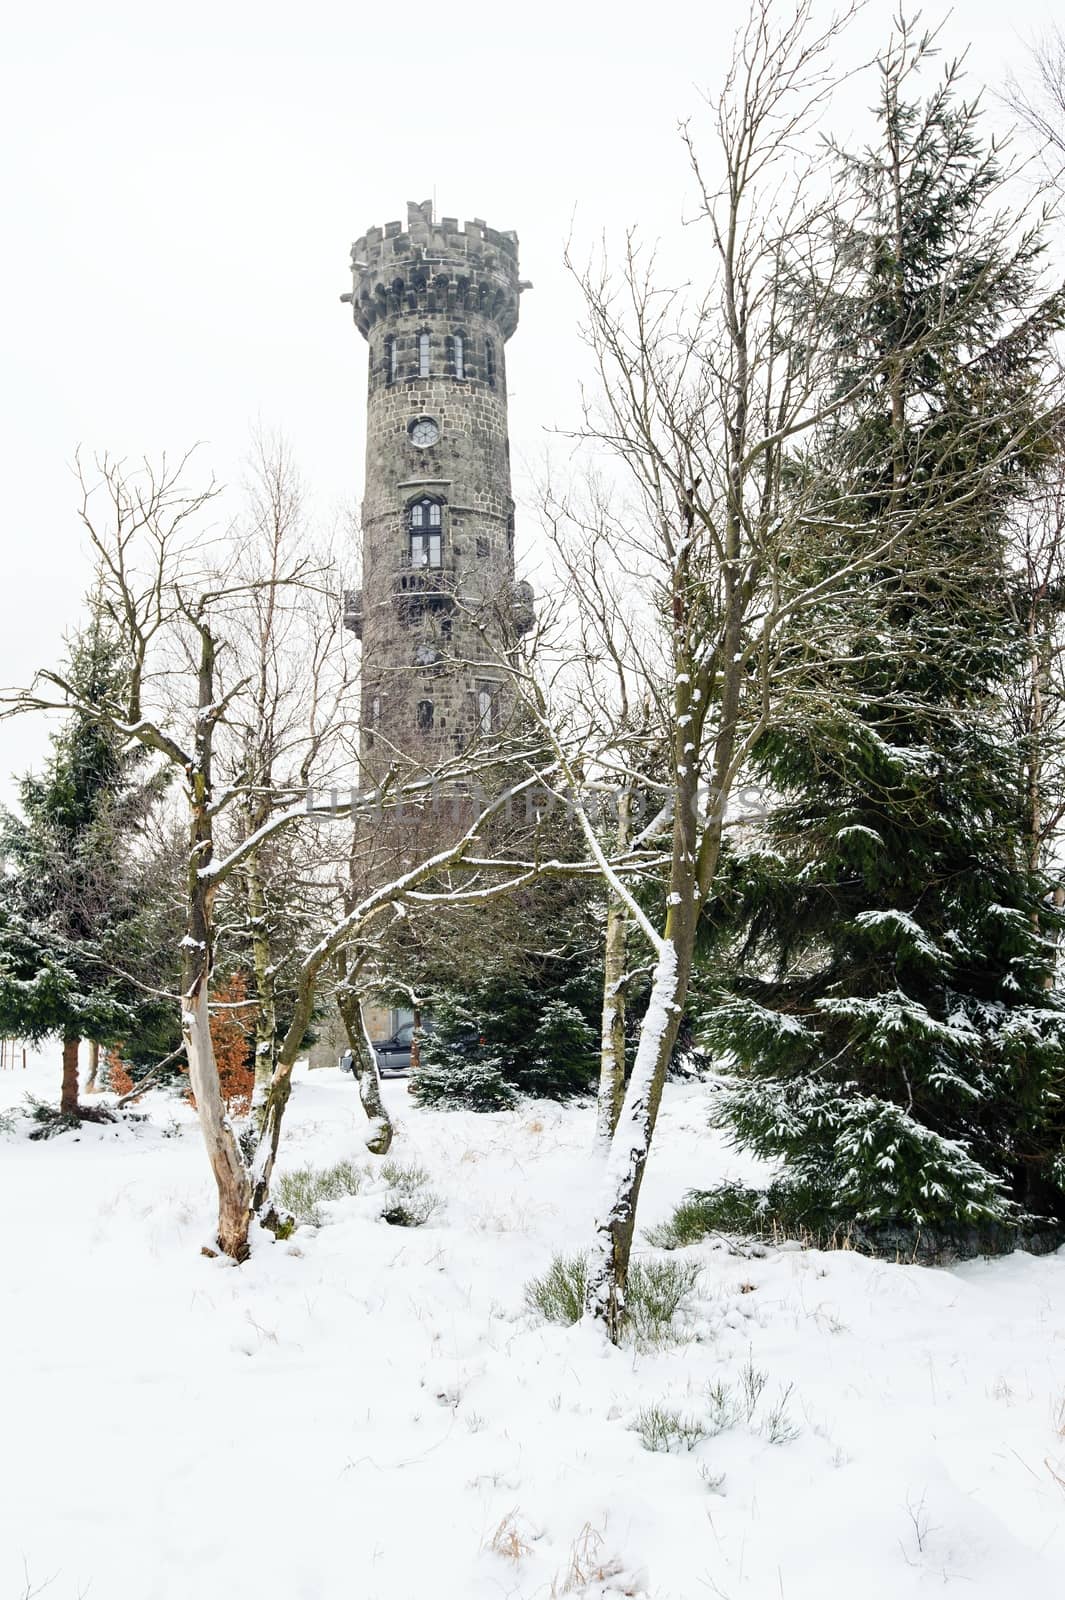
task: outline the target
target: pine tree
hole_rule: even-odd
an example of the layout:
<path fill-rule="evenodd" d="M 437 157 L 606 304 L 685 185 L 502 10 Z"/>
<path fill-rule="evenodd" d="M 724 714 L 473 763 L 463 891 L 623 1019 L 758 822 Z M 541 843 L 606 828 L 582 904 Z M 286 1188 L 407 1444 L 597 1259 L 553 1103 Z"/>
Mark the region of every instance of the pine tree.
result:
<path fill-rule="evenodd" d="M 813 571 L 849 558 L 852 539 L 879 539 L 889 525 L 905 531 L 889 559 L 794 651 L 807 709 L 781 717 L 756 748 L 758 777 L 778 799 L 759 845 L 735 859 L 735 899 L 748 921 L 732 997 L 707 1015 L 707 1033 L 740 1067 L 721 1098 L 720 1118 L 746 1148 L 783 1162 L 788 1183 L 807 1194 L 814 1214 L 927 1223 L 1065 1213 L 1061 1096 L 1065 1083 L 1065 1015 L 1051 982 L 1043 884 L 1024 857 L 1019 756 L 1003 733 L 1002 695 L 1024 654 L 1010 604 L 1005 529 L 1010 506 L 1042 469 L 1049 446 L 1038 381 L 1062 313 L 1060 297 L 1039 295 L 1043 237 L 998 210 L 1003 174 L 996 152 L 981 145 L 978 109 L 960 99 L 958 68 L 949 66 L 927 105 L 913 99 L 911 82 L 932 46 L 903 32 L 883 63 L 876 148 L 845 161 L 864 201 L 850 244 L 863 261 L 862 292 L 834 307 L 841 395 L 861 373 L 876 375 L 874 406 L 842 410 L 820 450 L 847 463 L 846 496 L 804 554 Z"/>
<path fill-rule="evenodd" d="M 78 1047 L 82 1038 L 109 1045 L 141 1030 L 157 1031 L 163 1005 L 114 971 L 116 952 L 132 957 L 133 933 L 145 911 L 133 896 L 134 877 L 129 860 L 130 841 L 158 791 L 152 780 L 139 781 L 140 755 L 127 753 L 120 738 L 89 718 L 75 713 L 55 736 L 43 772 L 19 782 L 20 814 L 0 812 L 0 846 L 7 869 L 0 880 L 0 1030 L 36 1039 L 58 1032 L 62 1040 L 61 1114 L 84 1116 L 78 1102 Z M 116 698 L 125 674 L 119 652 L 97 605 L 88 626 L 72 643 L 70 679 L 92 703 Z"/>

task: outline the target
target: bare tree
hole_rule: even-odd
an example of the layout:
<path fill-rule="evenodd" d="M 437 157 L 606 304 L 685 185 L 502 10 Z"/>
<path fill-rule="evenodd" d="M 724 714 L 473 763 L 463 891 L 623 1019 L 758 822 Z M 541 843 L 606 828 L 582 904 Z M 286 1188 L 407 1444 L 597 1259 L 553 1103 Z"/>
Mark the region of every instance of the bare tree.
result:
<path fill-rule="evenodd" d="M 1060 836 L 1065 813 L 1065 607 L 1065 479 L 1060 460 L 1019 508 L 1012 530 L 1012 563 L 1016 574 L 1014 596 L 1018 622 L 1026 642 L 1026 669 L 1013 684 L 1008 706 L 1010 724 L 1024 768 L 1024 845 L 1028 869 L 1033 875 L 1060 870 Z"/>
<path fill-rule="evenodd" d="M 1005 94 L 1006 103 L 1040 142 L 1053 178 L 1059 182 L 1065 167 L 1065 34 L 1059 25 L 1055 25 L 1030 47 L 1028 70 L 1021 79 L 1011 73 L 1008 79 Z"/>
<path fill-rule="evenodd" d="M 666 818 L 671 788 L 665 775 L 669 674 L 652 608 L 627 570 L 622 555 L 628 535 L 601 483 L 593 477 L 579 500 L 545 491 L 542 511 L 556 563 L 555 588 L 566 600 L 552 620 L 556 640 L 542 627 L 536 655 L 538 676 L 543 679 L 542 664 L 553 648 L 563 664 L 559 680 L 567 710 L 564 721 L 558 715 L 559 695 L 553 695 L 556 733 L 564 735 L 569 758 L 595 816 L 605 852 L 634 868 L 639 858 L 648 874 L 665 865 L 663 859 L 632 852 L 635 838 L 660 812 Z M 632 920 L 627 901 L 608 889 L 603 930 L 603 975 L 596 1127 L 596 1148 L 606 1153 L 621 1114 L 626 1078 L 629 991 L 634 977 L 628 958 Z"/>
<path fill-rule="evenodd" d="M 330 540 L 312 544 L 301 479 L 285 440 L 259 434 L 254 439 L 246 495 L 249 510 L 238 524 L 239 557 L 235 576 L 246 584 L 245 625 L 231 641 L 240 672 L 248 678 L 247 692 L 232 707 L 220 755 L 225 780 L 239 790 L 232 839 L 253 838 L 276 811 L 313 788 L 327 793 L 352 776 L 354 757 L 352 706 L 358 702 L 351 657 L 340 648 L 344 578 Z M 340 858 L 331 861 L 320 836 L 310 842 L 306 830 L 289 830 L 250 850 L 232 879 L 232 916 L 250 948 L 255 977 L 255 1104 L 261 1107 L 273 1074 L 282 1027 L 278 991 L 281 974 L 302 941 L 300 935 L 328 918 L 328 905 L 335 897 Z M 297 583 L 281 581 L 294 562 L 309 561 L 312 570 Z"/>
<path fill-rule="evenodd" d="M 479 900 L 520 887 L 538 876 L 540 865 L 474 857 L 486 825 L 508 799 L 506 790 L 481 807 L 451 844 L 418 858 L 335 916 L 320 916 L 311 930 L 288 924 L 299 944 L 295 1001 L 263 1098 L 262 1125 L 255 1154 L 247 1162 L 223 1101 L 211 1033 L 211 984 L 219 942 L 218 897 L 247 865 L 292 830 L 321 828 L 345 817 L 379 818 L 391 808 L 412 807 L 441 786 L 468 784 L 499 761 L 496 752 L 472 752 L 441 771 L 397 785 L 391 772 L 377 789 L 316 803 L 302 794 L 284 805 L 263 793 L 286 746 L 278 696 L 256 673 L 265 651 L 253 649 L 251 666 L 241 648 L 251 618 L 265 615 L 272 592 L 320 591 L 323 571 L 298 549 L 279 554 L 272 539 L 265 571 L 243 563 L 229 538 L 212 539 L 201 524 L 217 490 L 185 487 L 188 459 L 133 469 L 104 456 L 91 475 L 81 467 L 83 523 L 101 574 L 101 601 L 125 650 L 129 671 L 124 699 L 87 698 L 63 670 L 41 669 L 30 688 L 8 690 L 0 699 L 4 716 L 73 710 L 155 753 L 179 775 L 185 822 L 185 930 L 181 945 L 180 1022 L 193 1095 L 218 1195 L 217 1248 L 237 1261 L 248 1255 L 252 1216 L 265 1207 L 292 1075 L 313 1011 L 319 979 L 331 962 L 342 961 L 341 1005 L 354 1031 L 352 999 L 373 950 L 373 928 L 418 901 L 427 906 L 467 894 Z M 390 1131 L 383 1116 L 372 1051 L 351 1031 L 371 1065 L 362 1100 L 375 1119 L 370 1142 L 385 1148 Z M 471 888 L 431 886 L 443 871 L 463 866 L 470 857 Z M 258 826 L 248 831 L 250 808 L 263 804 Z M 250 763 L 232 759 L 251 746 L 256 756 Z M 241 817 L 225 839 L 224 822 L 237 812 Z M 521 788 L 541 779 L 536 769 L 520 780 Z M 259 635 L 279 648 L 277 632 Z"/>

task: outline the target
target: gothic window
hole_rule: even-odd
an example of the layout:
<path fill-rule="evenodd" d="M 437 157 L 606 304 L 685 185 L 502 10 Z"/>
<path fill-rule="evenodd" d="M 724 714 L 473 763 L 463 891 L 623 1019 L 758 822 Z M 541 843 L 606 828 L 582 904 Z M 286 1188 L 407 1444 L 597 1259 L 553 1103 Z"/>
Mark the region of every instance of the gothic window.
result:
<path fill-rule="evenodd" d="M 482 681 L 476 684 L 477 721 L 478 731 L 482 734 L 489 734 L 497 730 L 498 724 L 498 683 Z"/>
<path fill-rule="evenodd" d="M 485 348 L 485 367 L 487 384 L 491 387 L 495 387 L 496 378 L 495 355 L 494 342 L 487 338 Z"/>
<path fill-rule="evenodd" d="M 476 553 L 479 559 L 488 557 L 490 548 L 488 536 L 477 535 L 476 540 Z"/>
<path fill-rule="evenodd" d="M 388 335 L 384 343 L 386 381 L 391 384 L 398 380 L 399 373 L 399 367 L 397 342 L 394 336 Z"/>
<path fill-rule="evenodd" d="M 418 371 L 419 377 L 426 378 L 430 376 L 430 335 L 426 330 L 418 335 Z"/>
<path fill-rule="evenodd" d="M 421 733 L 432 731 L 434 719 L 434 709 L 433 702 L 425 699 L 417 703 L 417 727 Z"/>
<path fill-rule="evenodd" d="M 465 379 L 464 337 L 462 333 L 458 332 L 453 335 L 452 348 L 452 358 L 453 374 L 456 379 Z"/>
<path fill-rule="evenodd" d="M 426 497 L 413 503 L 409 509 L 410 563 L 412 567 L 423 567 L 439 568 L 442 564 L 442 508 L 440 502 Z"/>

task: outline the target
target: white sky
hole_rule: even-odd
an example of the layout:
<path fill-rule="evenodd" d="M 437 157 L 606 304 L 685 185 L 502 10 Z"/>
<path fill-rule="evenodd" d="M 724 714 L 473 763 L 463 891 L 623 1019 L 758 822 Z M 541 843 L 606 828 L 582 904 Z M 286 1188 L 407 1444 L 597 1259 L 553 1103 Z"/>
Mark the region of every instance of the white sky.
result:
<path fill-rule="evenodd" d="M 133 457 L 204 440 L 203 466 L 235 481 L 255 422 L 285 433 L 324 514 L 361 496 L 365 348 L 338 296 L 349 288 L 349 243 L 369 225 L 405 216 L 405 201 L 437 195 L 437 211 L 519 232 L 523 276 L 533 280 L 509 354 L 512 447 L 519 512 L 554 425 L 572 416 L 585 360 L 575 332 L 579 308 L 559 260 L 570 225 L 585 248 L 636 223 L 649 238 L 677 233 L 689 187 L 675 124 L 701 112 L 700 90 L 716 84 L 745 0 L 495 3 L 233 0 L 185 0 L 180 6 L 62 1 L 8 12 L 0 62 L 0 195 L 6 238 L 0 262 L 0 395 L 5 511 L 0 617 L 0 683 L 14 683 L 56 656 L 63 631 L 75 623 L 89 576 L 69 465 L 76 444 Z M 969 45 L 971 82 L 997 84 L 1054 14 L 1048 0 L 962 0 L 943 36 L 952 53 Z M 39 727 L 0 724 L 0 781 L 38 758 L 45 739 Z M 887 34 L 894 0 L 870 0 L 853 42 L 871 53 Z"/>

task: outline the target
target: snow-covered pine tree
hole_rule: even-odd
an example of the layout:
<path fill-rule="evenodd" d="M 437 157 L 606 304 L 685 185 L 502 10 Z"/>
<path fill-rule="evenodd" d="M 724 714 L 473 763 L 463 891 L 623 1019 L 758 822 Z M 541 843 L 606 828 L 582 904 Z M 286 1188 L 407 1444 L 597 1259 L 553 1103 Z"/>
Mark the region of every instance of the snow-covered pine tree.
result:
<path fill-rule="evenodd" d="M 826 609 L 794 653 L 793 679 L 804 690 L 756 747 L 757 775 L 782 802 L 737 870 L 747 927 L 731 1000 L 708 1013 L 708 1034 L 739 1066 L 721 1099 L 720 1118 L 744 1147 L 783 1162 L 787 1181 L 806 1194 L 811 1218 L 895 1219 L 919 1224 L 1007 1218 L 1019 1209 L 1064 1217 L 1065 1013 L 1048 983 L 1052 956 L 1036 914 L 1047 889 L 1024 860 L 1019 752 L 1004 734 L 1002 693 L 1024 656 L 1010 604 L 1005 532 L 1010 505 L 1041 472 L 1050 444 L 1039 381 L 1063 304 L 1040 290 L 1042 231 L 1005 211 L 999 157 L 981 141 L 978 109 L 960 98 L 958 67 L 948 67 L 927 103 L 918 103 L 914 79 L 933 47 L 903 30 L 882 63 L 877 144 L 859 157 L 840 158 L 860 187 L 864 215 L 851 238 L 864 263 L 863 291 L 836 306 L 841 395 L 861 372 L 876 372 L 875 405 L 841 411 L 822 449 L 864 467 L 812 538 L 806 559 L 830 567 L 852 555 L 849 538 L 875 539 L 890 521 L 903 530 L 896 557 L 864 577 L 843 608 Z"/>
<path fill-rule="evenodd" d="M 143 752 L 129 751 L 121 737 L 75 710 L 52 740 L 52 749 L 41 773 L 24 777 L 19 784 L 19 813 L 0 811 L 0 846 L 5 868 L 0 878 L 0 1028 L 35 1039 L 57 1033 L 62 1040 L 61 1114 L 84 1117 L 78 1098 L 78 1049 L 81 1038 L 110 1045 L 144 1029 L 154 1035 L 173 1006 L 116 973 L 114 959 L 120 953 L 126 967 L 136 964 L 136 932 L 146 908 L 138 903 L 129 845 L 157 793 L 157 785 L 142 773 Z M 91 701 L 121 695 L 124 674 L 120 653 L 98 603 L 93 601 L 90 621 L 71 646 L 70 680 Z"/>

